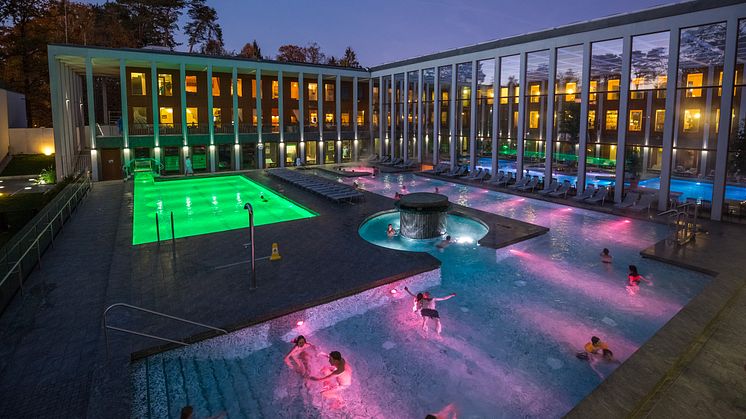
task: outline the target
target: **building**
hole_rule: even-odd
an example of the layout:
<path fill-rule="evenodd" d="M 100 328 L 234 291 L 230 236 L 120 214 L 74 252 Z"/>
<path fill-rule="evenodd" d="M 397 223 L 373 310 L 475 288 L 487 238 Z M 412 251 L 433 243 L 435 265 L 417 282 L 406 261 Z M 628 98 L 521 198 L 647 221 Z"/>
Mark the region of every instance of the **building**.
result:
<path fill-rule="evenodd" d="M 515 172 L 518 178 L 527 174 L 570 181 L 581 190 L 589 184 L 614 185 L 614 199 L 619 202 L 628 189 L 658 190 L 660 210 L 673 198 L 698 201 L 716 221 L 746 200 L 746 141 L 740 127 L 746 118 L 742 89 L 746 82 L 746 3 L 730 0 L 705 0 L 675 4 L 531 33 L 365 69 L 356 69 L 203 56 L 171 52 L 50 45 L 49 55 L 58 175 L 69 173 L 81 151 L 90 147 L 94 178 L 109 179 L 121 177 L 121 167 L 138 158 L 153 158 L 163 163 L 165 172 L 179 173 L 186 156 L 191 156 L 195 170 L 214 171 L 292 165 L 297 157 L 307 164 L 345 162 L 373 153 L 435 164 L 441 161 Z M 94 78 L 107 77 L 120 87 L 120 127 L 92 130 L 86 139 L 82 127 L 100 122 Z"/>

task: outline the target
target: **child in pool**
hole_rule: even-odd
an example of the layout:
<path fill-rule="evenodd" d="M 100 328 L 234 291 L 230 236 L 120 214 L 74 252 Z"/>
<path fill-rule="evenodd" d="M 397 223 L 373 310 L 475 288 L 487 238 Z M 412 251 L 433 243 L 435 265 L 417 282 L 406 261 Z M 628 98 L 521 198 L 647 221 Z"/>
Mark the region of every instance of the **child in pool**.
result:
<path fill-rule="evenodd" d="M 306 350 L 316 347 L 309 343 L 303 335 L 300 335 L 291 342 L 295 344 L 294 345 L 290 352 L 285 356 L 284 361 L 289 368 L 294 369 L 304 376 L 308 375 L 309 355 Z M 294 361 L 295 367 L 293 364 Z"/>

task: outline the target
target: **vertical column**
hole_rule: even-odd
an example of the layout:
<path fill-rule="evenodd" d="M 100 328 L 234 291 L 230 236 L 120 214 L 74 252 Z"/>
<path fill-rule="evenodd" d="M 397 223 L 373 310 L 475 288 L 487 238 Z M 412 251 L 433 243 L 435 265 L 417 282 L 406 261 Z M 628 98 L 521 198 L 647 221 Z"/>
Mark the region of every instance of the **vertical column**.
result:
<path fill-rule="evenodd" d="M 325 118 L 323 109 L 324 99 L 324 95 L 323 76 L 320 72 L 317 76 L 317 107 L 318 111 L 317 120 L 317 124 L 319 128 L 319 140 L 317 143 L 317 164 L 325 164 L 325 150 L 323 142 L 324 138 L 323 138 Z"/>
<path fill-rule="evenodd" d="M 255 73 L 256 99 L 257 130 L 257 136 L 258 140 L 257 153 L 258 163 L 257 167 L 260 169 L 264 168 L 264 151 L 263 149 L 264 145 L 262 141 L 262 90 L 261 75 L 261 69 L 257 68 Z"/>
<path fill-rule="evenodd" d="M 408 72 L 405 72 L 404 75 L 403 98 L 403 117 L 404 115 L 403 124 L 403 130 L 402 148 L 403 150 L 402 157 L 405 161 L 408 159 L 409 149 L 408 151 L 409 129 L 409 117 L 410 113 L 409 98 L 409 87 Z"/>
<path fill-rule="evenodd" d="M 304 100 L 304 75 L 302 72 L 298 74 L 298 93 L 299 115 L 299 121 L 300 157 L 303 164 L 307 163 L 306 162 L 306 157 L 304 132 L 305 128 L 305 120 L 304 113 L 305 115 Z"/>
<path fill-rule="evenodd" d="M 451 65 L 451 86 L 449 96 L 449 107 L 450 111 L 449 113 L 450 145 L 449 149 L 450 153 L 450 164 L 452 169 L 455 168 L 457 155 L 456 149 L 457 143 L 456 120 L 456 99 L 458 94 L 456 90 L 457 88 L 457 75 L 456 71 L 457 67 L 455 63 Z"/>
<path fill-rule="evenodd" d="M 209 157 L 210 171 L 215 173 L 215 156 L 214 133 L 214 112 L 212 77 L 212 64 L 207 64 L 207 106 L 208 122 L 209 144 L 208 151 L 209 149 Z"/>
<path fill-rule="evenodd" d="M 491 137 L 492 147 L 491 159 L 492 157 L 491 172 L 493 177 L 498 173 L 499 167 L 499 147 L 500 143 L 498 137 L 500 131 L 498 114 L 499 108 L 500 86 L 500 79 L 501 75 L 500 68 L 500 61 L 499 56 L 495 56 L 493 87 L 492 127 Z"/>
<path fill-rule="evenodd" d="M 670 32 L 666 95 L 664 125 L 662 147 L 662 160 L 660 180 L 660 186 L 658 202 L 658 210 L 662 211 L 666 209 L 668 204 L 673 146 L 673 135 L 675 128 L 674 123 L 677 111 L 676 106 L 676 91 L 678 62 L 679 42 L 679 27 L 673 27 Z"/>
<path fill-rule="evenodd" d="M 155 147 L 160 147 L 159 140 L 159 123 L 160 119 L 158 101 L 158 94 L 157 71 L 156 64 L 153 60 L 151 63 L 151 82 L 150 91 L 152 99 L 153 130 L 154 141 Z"/>
<path fill-rule="evenodd" d="M 618 135 L 616 159 L 616 174 L 614 200 L 616 202 L 621 202 L 622 198 L 624 179 L 625 146 L 628 120 L 628 98 L 629 98 L 631 54 L 632 49 L 631 42 L 631 37 L 625 36 L 623 43 L 623 51 L 620 90 L 619 112 L 618 117 Z M 671 80 L 675 82 L 676 78 L 674 76 Z"/>
<path fill-rule="evenodd" d="M 579 128 L 579 142 L 577 152 L 578 159 L 576 189 L 578 194 L 584 191 L 586 182 L 586 163 L 588 120 L 589 103 L 590 93 L 590 71 L 591 49 L 591 43 L 587 42 L 583 46 L 583 64 L 581 84 L 581 102 Z"/>
<path fill-rule="evenodd" d="M 417 144 L 417 153 L 416 158 L 422 165 L 423 161 L 424 145 L 422 131 L 422 113 L 423 91 L 423 73 L 422 68 L 416 71 L 418 76 L 417 87 L 417 134 L 416 138 Z"/>
<path fill-rule="evenodd" d="M 188 128 L 186 115 L 187 105 L 186 99 L 185 64 L 181 62 L 180 67 L 180 104 L 181 122 L 183 142 L 183 146 L 188 146 Z"/>
<path fill-rule="evenodd" d="M 732 106 L 734 90 L 734 83 L 735 61 L 737 50 L 739 23 L 737 17 L 730 17 L 727 22 L 727 26 L 725 50 L 725 61 L 723 72 L 720 119 L 718 123 L 715 175 L 713 182 L 713 189 L 711 219 L 720 221 L 723 210 L 727 167 L 730 126 L 730 117 L 732 113 Z"/>
<path fill-rule="evenodd" d="M 234 170 L 240 169 L 240 156 L 239 149 L 240 151 L 239 140 L 239 116 L 238 99 L 239 95 L 238 86 L 237 67 L 232 67 L 232 105 L 234 140 L 233 154 L 234 166 Z"/>
<path fill-rule="evenodd" d="M 476 131 L 477 95 L 477 64 L 476 60 L 472 60 L 472 78 L 471 85 L 470 108 L 470 129 L 469 142 L 470 152 L 469 156 L 470 160 L 470 171 L 475 171 L 477 161 L 476 148 Z"/>
<path fill-rule="evenodd" d="M 354 75 L 353 80 L 353 107 L 351 119 L 351 123 L 353 124 L 353 161 L 357 161 L 359 158 L 358 131 L 358 121 L 357 117 L 358 113 L 358 77 Z"/>
<path fill-rule="evenodd" d="M 390 152 L 393 160 L 396 155 L 397 140 L 396 136 L 396 83 L 395 74 L 391 74 L 391 84 L 390 107 Z"/>
<path fill-rule="evenodd" d="M 379 154 L 382 158 L 386 154 L 385 152 L 386 148 L 384 138 L 385 140 L 385 123 L 386 119 L 385 110 L 384 99 L 385 95 L 384 93 L 385 89 L 383 75 L 379 79 Z"/>
<path fill-rule="evenodd" d="M 335 152 L 335 161 L 340 164 L 341 160 L 341 76 L 336 74 L 335 83 L 335 119 L 337 135 L 336 137 Z"/>
<path fill-rule="evenodd" d="M 373 96 L 374 92 L 373 87 L 374 82 L 372 76 L 369 80 L 368 89 L 369 92 L 368 97 L 368 114 L 367 121 L 369 133 L 369 146 L 372 153 L 379 153 L 379 157 L 380 155 L 379 150 L 374 150 L 374 137 L 373 114 L 374 109 L 373 106 Z"/>
<path fill-rule="evenodd" d="M 519 92 L 518 125 L 516 142 L 517 140 L 516 165 L 516 179 L 521 179 L 523 176 L 523 164 L 524 142 L 524 134 L 525 126 L 524 121 L 525 116 L 526 100 L 525 96 L 526 92 L 526 52 L 522 52 L 520 56 Z"/>
<path fill-rule="evenodd" d="M 284 101 L 283 72 L 278 70 L 278 108 L 279 130 L 279 141 L 280 143 L 278 147 L 279 151 L 279 167 L 285 167 L 285 151 L 284 134 L 285 130 L 284 115 Z"/>
<path fill-rule="evenodd" d="M 96 125 L 95 116 L 94 93 L 92 59 L 89 55 L 85 60 L 87 105 L 90 142 L 90 146 L 92 150 L 96 149 Z M 95 181 L 99 180 L 99 174 L 97 158 L 97 153 L 92 153 L 91 157 L 92 179 Z"/>
<path fill-rule="evenodd" d="M 127 89 L 126 66 L 124 59 L 120 59 L 119 67 L 120 79 L 120 90 L 121 112 L 121 117 L 123 142 L 125 149 L 129 149 L 129 135 L 128 112 L 129 110 L 127 100 Z"/>
<path fill-rule="evenodd" d="M 434 97 L 433 135 L 432 144 L 433 142 L 433 165 L 435 166 L 439 161 L 439 147 L 440 137 L 441 115 L 440 104 L 441 106 L 440 75 L 439 69 L 436 65 L 435 69 L 434 88 Z"/>
<path fill-rule="evenodd" d="M 552 175 L 552 157 L 554 138 L 553 132 L 555 116 L 554 114 L 556 74 L 556 48 L 552 47 L 549 51 L 549 68 L 548 75 L 547 98 L 545 137 L 545 159 L 544 178 L 545 188 L 551 183 Z"/>
<path fill-rule="evenodd" d="M 53 55 L 49 53 L 48 60 L 50 83 L 50 90 L 53 126 L 55 151 L 55 169 L 57 178 L 62 179 L 66 175 L 63 169 L 62 157 L 63 143 L 63 131 L 62 127 L 65 113 L 63 111 L 61 94 L 60 93 L 62 87 L 61 84 L 59 70 L 59 64 Z M 120 79 L 122 78 L 120 73 Z"/>

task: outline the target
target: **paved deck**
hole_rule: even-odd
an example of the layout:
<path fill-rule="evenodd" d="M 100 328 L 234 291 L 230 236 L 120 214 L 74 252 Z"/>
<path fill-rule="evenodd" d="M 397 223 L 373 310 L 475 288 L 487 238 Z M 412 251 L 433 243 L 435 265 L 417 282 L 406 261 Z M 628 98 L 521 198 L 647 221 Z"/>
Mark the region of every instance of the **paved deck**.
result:
<path fill-rule="evenodd" d="M 746 309 L 746 226 L 709 223 L 706 234 L 699 235 L 695 241 L 683 246 L 676 246 L 662 241 L 641 252 L 644 256 L 681 266 L 715 274 L 713 281 L 652 338 L 595 390 L 566 416 L 574 418 L 601 417 L 613 418 L 632 417 L 726 418 L 746 417 Z"/>

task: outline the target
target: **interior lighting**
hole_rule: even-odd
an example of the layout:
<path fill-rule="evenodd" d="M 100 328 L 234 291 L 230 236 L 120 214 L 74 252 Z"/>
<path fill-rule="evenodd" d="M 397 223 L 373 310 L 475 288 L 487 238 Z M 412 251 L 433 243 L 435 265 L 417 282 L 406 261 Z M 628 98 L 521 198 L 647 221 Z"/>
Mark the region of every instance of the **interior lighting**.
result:
<path fill-rule="evenodd" d="M 696 119 L 700 119 L 701 115 L 698 111 L 697 113 L 694 114 L 694 118 Z"/>

